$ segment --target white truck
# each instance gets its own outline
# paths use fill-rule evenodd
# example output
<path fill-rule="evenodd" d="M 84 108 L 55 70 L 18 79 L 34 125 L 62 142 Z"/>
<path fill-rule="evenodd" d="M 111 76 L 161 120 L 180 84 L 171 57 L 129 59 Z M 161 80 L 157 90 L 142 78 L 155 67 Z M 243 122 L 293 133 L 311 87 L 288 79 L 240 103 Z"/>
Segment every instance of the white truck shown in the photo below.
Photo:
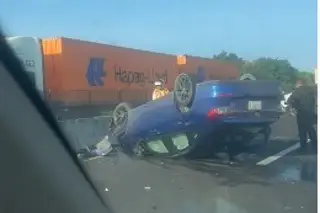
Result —
<path fill-rule="evenodd" d="M 19 37 L 7 37 L 6 39 L 8 43 L 21 61 L 25 68 L 30 78 L 34 84 L 37 90 L 41 92 L 43 94 L 44 89 L 44 85 L 43 62 L 43 58 L 41 41 L 39 38 L 33 37 L 23 37 L 17 36 Z"/>

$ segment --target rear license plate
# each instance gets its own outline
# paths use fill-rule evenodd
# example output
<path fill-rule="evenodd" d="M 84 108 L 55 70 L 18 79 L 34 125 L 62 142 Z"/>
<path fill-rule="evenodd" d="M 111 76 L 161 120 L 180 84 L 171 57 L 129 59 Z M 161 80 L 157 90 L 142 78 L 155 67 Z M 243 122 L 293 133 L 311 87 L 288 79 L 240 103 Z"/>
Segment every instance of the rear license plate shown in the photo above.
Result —
<path fill-rule="evenodd" d="M 248 104 L 248 109 L 251 110 L 261 110 L 262 108 L 262 102 L 260 101 L 249 101 Z"/>

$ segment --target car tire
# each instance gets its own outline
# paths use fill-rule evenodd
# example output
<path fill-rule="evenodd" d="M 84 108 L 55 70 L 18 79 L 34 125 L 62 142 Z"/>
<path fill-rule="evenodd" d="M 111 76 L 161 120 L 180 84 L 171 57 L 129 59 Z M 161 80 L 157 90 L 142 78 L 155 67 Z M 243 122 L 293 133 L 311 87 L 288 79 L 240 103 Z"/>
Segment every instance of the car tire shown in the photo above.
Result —
<path fill-rule="evenodd" d="M 113 112 L 109 130 L 114 134 L 112 135 L 119 135 L 125 132 L 127 125 L 129 117 L 130 110 L 132 109 L 131 105 L 128 103 L 122 102 L 116 106 Z"/>
<path fill-rule="evenodd" d="M 176 77 L 174 84 L 173 93 L 174 102 L 176 106 L 179 111 L 184 113 L 189 111 L 194 101 L 196 90 L 196 82 L 195 78 L 187 74 L 183 73 Z M 183 94 L 186 97 L 182 97 Z"/>

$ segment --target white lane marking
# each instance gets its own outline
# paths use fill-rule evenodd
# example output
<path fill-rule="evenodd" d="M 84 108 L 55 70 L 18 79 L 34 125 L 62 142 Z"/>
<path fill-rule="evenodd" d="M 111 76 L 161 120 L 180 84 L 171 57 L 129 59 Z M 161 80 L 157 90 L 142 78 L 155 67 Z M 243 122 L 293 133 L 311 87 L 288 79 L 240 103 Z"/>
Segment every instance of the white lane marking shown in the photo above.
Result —
<path fill-rule="evenodd" d="M 267 165 L 277 160 L 287 154 L 299 148 L 300 148 L 300 143 L 296 143 L 296 144 L 289 147 L 285 149 L 274 155 L 268 157 L 263 160 L 259 161 L 256 165 Z"/>
<path fill-rule="evenodd" d="M 297 138 L 290 137 L 280 136 L 276 136 L 269 139 L 272 140 L 280 140 L 287 141 L 300 140 Z"/>

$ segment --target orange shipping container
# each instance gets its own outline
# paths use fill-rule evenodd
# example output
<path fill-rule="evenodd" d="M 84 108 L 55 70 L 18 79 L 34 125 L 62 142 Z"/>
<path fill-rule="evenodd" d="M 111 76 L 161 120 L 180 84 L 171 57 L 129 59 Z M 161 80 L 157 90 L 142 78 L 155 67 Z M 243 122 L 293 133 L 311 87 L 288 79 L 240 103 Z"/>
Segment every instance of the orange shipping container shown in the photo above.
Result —
<path fill-rule="evenodd" d="M 42 60 L 43 63 L 41 67 L 42 71 L 35 71 L 36 75 L 36 81 L 42 78 L 43 82 L 36 83 L 44 93 L 49 94 L 51 101 L 57 102 L 68 105 L 73 104 L 101 104 L 116 103 L 120 101 L 139 102 L 146 101 L 150 96 L 154 81 L 160 78 L 165 79 L 167 88 L 172 88 L 175 77 L 182 72 L 193 74 L 198 74 L 198 77 L 205 79 L 234 79 L 239 77 L 239 71 L 232 65 L 196 57 L 186 56 L 186 64 L 182 65 L 177 65 L 177 56 L 114 46 L 72 39 L 67 38 L 39 39 L 39 45 L 34 44 L 34 48 L 41 48 Z M 23 43 L 21 39 L 12 46 L 18 46 Z M 30 54 L 32 44 L 22 50 L 27 48 Z M 32 37 L 22 37 L 25 41 Z M 37 67 L 37 64 L 39 60 L 34 60 Z"/>

